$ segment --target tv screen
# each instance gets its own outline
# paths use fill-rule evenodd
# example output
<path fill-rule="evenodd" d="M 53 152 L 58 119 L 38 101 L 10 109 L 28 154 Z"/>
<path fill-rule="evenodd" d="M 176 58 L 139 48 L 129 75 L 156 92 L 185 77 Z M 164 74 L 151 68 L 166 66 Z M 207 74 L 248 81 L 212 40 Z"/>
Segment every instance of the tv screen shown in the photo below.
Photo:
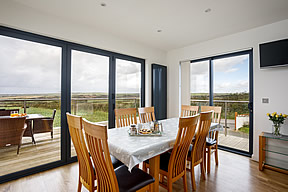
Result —
<path fill-rule="evenodd" d="M 288 65 L 288 39 L 283 39 L 285 40 L 273 41 L 275 42 L 264 43 L 259 45 L 260 49 L 260 66 L 261 68 L 266 67 L 272 67 L 279 66 Z"/>

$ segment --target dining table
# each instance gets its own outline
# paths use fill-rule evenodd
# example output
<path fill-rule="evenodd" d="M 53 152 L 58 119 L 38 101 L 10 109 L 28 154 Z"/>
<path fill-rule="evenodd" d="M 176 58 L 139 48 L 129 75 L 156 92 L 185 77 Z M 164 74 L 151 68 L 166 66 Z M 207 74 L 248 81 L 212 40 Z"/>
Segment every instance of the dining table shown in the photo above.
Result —
<path fill-rule="evenodd" d="M 153 192 L 159 192 L 159 177 L 160 159 L 160 155 L 173 148 L 177 135 L 179 122 L 179 118 L 171 118 L 158 121 L 162 123 L 163 131 L 161 135 L 155 136 L 150 135 L 140 136 L 130 136 L 129 131 L 129 127 L 116 128 L 108 130 L 108 143 L 110 154 L 115 157 L 128 167 L 128 170 L 131 171 L 133 167 L 139 164 L 144 161 L 149 159 L 149 174 L 153 176 L 155 180 L 152 189 Z M 210 131 L 217 130 L 221 131 L 224 127 L 218 123 L 211 123 Z"/>

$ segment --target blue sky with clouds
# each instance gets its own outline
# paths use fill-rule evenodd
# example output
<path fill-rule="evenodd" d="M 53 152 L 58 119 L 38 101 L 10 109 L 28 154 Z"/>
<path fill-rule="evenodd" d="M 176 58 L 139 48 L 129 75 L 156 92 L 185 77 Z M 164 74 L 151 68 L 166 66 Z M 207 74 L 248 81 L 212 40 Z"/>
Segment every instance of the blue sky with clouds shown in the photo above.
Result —
<path fill-rule="evenodd" d="M 237 56 L 220 59 L 213 60 L 214 80 L 214 93 L 225 93 L 248 92 L 249 88 L 249 55 L 240 55 L 242 56 Z M 209 93 L 209 61 L 202 61 L 200 62 L 190 63 L 190 93 Z"/>

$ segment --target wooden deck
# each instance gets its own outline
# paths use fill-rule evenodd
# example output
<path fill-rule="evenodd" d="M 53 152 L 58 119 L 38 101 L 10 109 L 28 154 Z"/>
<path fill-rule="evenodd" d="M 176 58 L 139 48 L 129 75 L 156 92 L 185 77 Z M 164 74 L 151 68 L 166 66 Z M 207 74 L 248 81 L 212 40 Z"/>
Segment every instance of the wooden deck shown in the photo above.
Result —
<path fill-rule="evenodd" d="M 241 137 L 230 135 L 225 136 L 224 134 L 219 134 L 219 145 L 225 146 L 237 149 L 244 151 L 249 151 L 249 140 L 250 139 Z"/>
<path fill-rule="evenodd" d="M 8 147 L 0 148 L 0 176 L 30 168 L 41 165 L 60 160 L 61 156 L 60 151 L 60 127 L 54 129 L 54 137 L 52 140 L 49 133 L 35 134 L 36 144 L 32 144 L 32 141 L 30 137 L 24 137 L 22 141 L 22 145 L 20 149 L 19 155 L 16 154 L 17 146 L 12 146 Z M 219 134 L 219 144 L 227 146 L 246 151 L 248 151 L 249 142 L 247 138 L 243 138 L 229 135 L 228 137 L 223 134 Z M 73 147 L 71 152 L 72 156 L 76 155 L 74 148 Z"/>
<path fill-rule="evenodd" d="M 37 166 L 60 160 L 61 156 L 60 151 L 60 128 L 54 128 L 54 137 L 52 140 L 50 133 L 43 133 L 34 135 L 37 144 L 32 144 L 31 137 L 23 137 L 22 141 L 22 145 L 19 152 L 18 156 L 16 152 L 17 150 L 17 146 L 13 146 L 5 147 L 0 148 L 0 176 L 18 171 Z"/>

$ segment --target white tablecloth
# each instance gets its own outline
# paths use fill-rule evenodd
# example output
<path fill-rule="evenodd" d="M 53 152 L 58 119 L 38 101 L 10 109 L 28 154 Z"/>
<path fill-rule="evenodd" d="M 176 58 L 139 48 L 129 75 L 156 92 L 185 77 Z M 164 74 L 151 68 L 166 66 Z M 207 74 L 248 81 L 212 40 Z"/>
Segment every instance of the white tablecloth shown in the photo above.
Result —
<path fill-rule="evenodd" d="M 178 130 L 179 118 L 170 118 L 172 119 L 161 120 L 164 131 L 161 136 L 129 136 L 128 132 L 129 128 L 128 127 L 111 129 L 108 130 L 108 142 L 110 153 L 126 165 L 130 170 L 136 165 L 146 160 L 163 153 L 172 148 L 176 138 Z M 222 126 L 216 123 L 212 123 L 210 130 L 218 129 L 222 129 Z"/>

